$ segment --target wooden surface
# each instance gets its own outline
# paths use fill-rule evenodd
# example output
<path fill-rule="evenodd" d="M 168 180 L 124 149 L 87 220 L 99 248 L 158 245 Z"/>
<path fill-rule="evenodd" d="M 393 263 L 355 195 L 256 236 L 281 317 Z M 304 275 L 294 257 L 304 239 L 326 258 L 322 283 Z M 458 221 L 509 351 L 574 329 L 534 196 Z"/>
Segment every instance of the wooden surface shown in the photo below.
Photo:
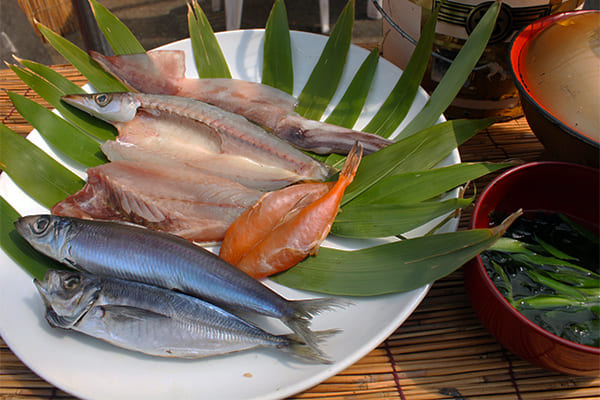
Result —
<path fill-rule="evenodd" d="M 462 271 L 458 271 L 435 283 L 429 294 L 407 321 L 394 333 L 365 357 L 341 373 L 304 392 L 291 397 L 295 399 L 401 399 L 414 400 L 437 399 L 600 399 L 600 377 L 588 378 L 563 375 L 546 371 L 519 359 L 501 346 L 483 327 L 472 310 L 463 286 Z M 517 159 L 528 162 L 540 159 L 543 148 L 532 133 L 524 118 L 509 122 L 496 124 L 473 138 L 459 148 L 463 161 L 503 161 L 507 159 Z M 70 395 L 54 387 L 36 375 L 15 356 L 2 340 L 0 340 L 0 399 L 73 399 Z M 27 134 L 32 128 L 13 108 L 3 90 L 0 94 L 0 121 L 20 134 Z M 0 70 L 0 88 L 16 92 L 47 104 L 21 83 L 10 70 Z M 78 84 L 82 84 L 86 81 L 70 66 L 53 67 Z M 472 184 L 470 192 L 480 193 L 496 174 L 480 178 Z M 460 228 L 466 228 L 470 215 L 470 208 L 462 213 Z"/>

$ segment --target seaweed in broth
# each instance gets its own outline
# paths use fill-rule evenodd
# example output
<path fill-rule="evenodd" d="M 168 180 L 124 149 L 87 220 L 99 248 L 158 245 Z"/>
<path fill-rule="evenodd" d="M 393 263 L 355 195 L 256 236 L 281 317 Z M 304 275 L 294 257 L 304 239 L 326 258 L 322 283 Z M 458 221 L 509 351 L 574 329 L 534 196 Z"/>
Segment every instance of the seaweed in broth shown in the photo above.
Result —
<path fill-rule="evenodd" d="M 489 276 L 503 296 L 524 316 L 549 332 L 577 343 L 600 348 L 600 248 L 597 228 L 593 231 L 573 221 L 563 214 L 531 211 L 521 216 L 505 233 L 504 238 L 517 240 L 521 250 L 509 250 L 493 247 L 480 255 Z M 494 224 L 502 220 L 503 214 L 495 211 L 490 217 Z"/>

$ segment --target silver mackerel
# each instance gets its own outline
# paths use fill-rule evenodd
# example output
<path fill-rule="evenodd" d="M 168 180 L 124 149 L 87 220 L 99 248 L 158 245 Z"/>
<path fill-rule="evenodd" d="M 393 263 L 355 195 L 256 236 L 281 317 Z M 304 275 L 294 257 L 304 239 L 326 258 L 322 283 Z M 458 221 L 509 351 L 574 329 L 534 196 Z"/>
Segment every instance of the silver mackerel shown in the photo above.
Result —
<path fill-rule="evenodd" d="M 185 358 L 198 358 L 224 354 L 261 347 L 280 349 L 307 360 L 322 362 L 329 362 L 292 335 L 273 335 L 251 324 L 220 308 L 196 298 L 173 291 L 145 284 L 81 273 L 76 271 L 48 270 L 43 281 L 33 280 L 46 306 L 45 316 L 51 326 L 80 332 L 108 342 L 119 347 L 155 356 Z M 326 337 L 328 332 L 317 333 Z"/>
<path fill-rule="evenodd" d="M 14 223 L 19 234 L 36 249 L 46 255 L 79 270 L 93 274 L 140 282 L 178 291 L 195 296 L 233 312 L 249 312 L 279 319 L 297 334 L 316 351 L 320 352 L 315 335 L 308 327 L 313 316 L 329 309 L 346 306 L 350 303 L 342 299 L 324 298 L 292 301 L 286 299 L 256 280 L 207 250 L 180 237 L 127 223 L 87 220 L 43 214 L 21 217 Z"/>

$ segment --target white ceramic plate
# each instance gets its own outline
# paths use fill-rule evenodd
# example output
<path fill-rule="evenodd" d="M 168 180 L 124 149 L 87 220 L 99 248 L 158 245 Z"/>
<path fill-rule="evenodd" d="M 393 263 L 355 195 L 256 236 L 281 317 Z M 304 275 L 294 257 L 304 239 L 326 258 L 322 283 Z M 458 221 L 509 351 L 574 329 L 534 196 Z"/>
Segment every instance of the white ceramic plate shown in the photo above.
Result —
<path fill-rule="evenodd" d="M 155 358 L 120 349 L 81 334 L 51 328 L 44 318 L 44 306 L 27 273 L 1 251 L 0 265 L 0 334 L 14 353 L 37 374 L 59 388 L 78 397 L 93 399 L 122 398 L 139 399 L 272 399 L 283 398 L 305 390 L 340 372 L 357 361 L 381 343 L 412 313 L 428 292 L 429 285 L 406 293 L 368 298 L 355 298 L 353 307 L 317 316 L 312 325 L 314 330 L 337 328 L 344 331 L 325 342 L 323 349 L 335 361 L 330 365 L 305 363 L 278 351 L 258 350 L 198 360 L 183 360 Z M 262 30 L 227 31 L 217 34 L 234 78 L 259 82 L 262 69 Z M 295 74 L 295 96 L 300 93 L 328 38 L 316 34 L 291 32 Z M 402 72 L 383 58 L 379 64 L 374 83 L 363 114 L 355 127 L 360 128 L 374 115 Z M 18 188 L 6 175 L 0 175 L 0 194 L 22 215 L 48 212 Z M 368 52 L 352 45 L 341 86 L 346 87 Z M 196 76 L 189 41 L 184 40 L 163 47 L 167 49 L 182 49 L 186 51 L 188 77 Z M 308 298 L 316 295 L 283 287 L 268 281 L 268 285 L 288 298 Z M 345 248 L 354 248 L 370 245 L 379 241 L 328 241 L 327 245 Z M 424 91 L 420 91 L 408 118 L 412 118 L 424 104 L 427 97 Z M 267 329 L 276 332 L 287 332 L 279 321 L 263 320 Z M 59 160 L 34 130 L 28 137 Z M 446 163 L 459 162 L 456 150 Z M 456 230 L 456 220 L 445 229 Z M 423 234 L 424 229 L 411 232 L 415 235 Z M 343 91 L 339 91 L 333 102 L 337 102 Z"/>

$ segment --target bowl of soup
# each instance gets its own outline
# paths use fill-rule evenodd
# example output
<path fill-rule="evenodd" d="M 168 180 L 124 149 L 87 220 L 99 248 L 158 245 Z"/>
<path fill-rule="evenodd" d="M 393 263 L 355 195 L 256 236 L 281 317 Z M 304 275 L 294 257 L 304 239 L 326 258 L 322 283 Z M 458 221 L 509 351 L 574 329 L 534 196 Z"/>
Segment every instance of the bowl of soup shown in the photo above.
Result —
<path fill-rule="evenodd" d="M 521 99 L 523 110 L 531 129 L 545 147 L 547 159 L 568 161 L 598 167 L 600 150 L 600 10 L 579 10 L 561 13 L 542 18 L 525 27 L 514 39 L 510 48 L 509 59 L 510 70 Z"/>
<path fill-rule="evenodd" d="M 492 247 L 466 264 L 464 268 L 465 287 L 474 310 L 488 331 L 505 347 L 519 357 L 545 369 L 571 375 L 596 376 L 600 375 L 600 351 L 598 339 L 598 315 L 600 303 L 598 296 L 598 232 L 600 228 L 600 170 L 579 164 L 556 161 L 542 161 L 524 164 L 511 169 L 500 175 L 486 187 L 476 202 L 470 224 L 471 229 L 488 228 L 506 215 L 522 209 L 523 215 L 509 227 L 517 233 L 507 238 L 508 233 Z M 490 257 L 499 263 L 490 269 L 484 263 L 485 253 L 501 253 L 490 249 L 525 246 L 530 255 L 525 258 L 518 249 L 507 250 L 518 264 L 516 268 L 498 272 L 503 255 Z M 542 227 L 549 218 L 558 222 L 554 236 L 558 241 L 545 234 L 525 232 L 522 226 L 530 226 L 531 219 Z M 577 234 L 585 232 L 592 244 L 586 250 L 592 261 L 580 256 L 581 251 L 575 249 L 583 240 L 570 239 L 572 233 L 568 230 L 573 226 L 577 227 Z M 592 283 L 584 285 L 570 277 L 581 277 L 582 265 L 597 271 L 583 274 L 583 280 Z M 558 317 L 559 331 L 547 325 L 550 317 Z M 550 286 L 541 290 L 540 281 Z M 529 224 L 519 225 L 522 217 Z M 567 260 L 556 264 L 552 259 Z M 581 340 L 574 340 L 573 335 L 581 336 Z M 521 268 L 528 275 L 523 278 Z M 542 248 L 550 249 L 550 255 Z M 556 275 L 560 272 L 567 275 Z"/>

